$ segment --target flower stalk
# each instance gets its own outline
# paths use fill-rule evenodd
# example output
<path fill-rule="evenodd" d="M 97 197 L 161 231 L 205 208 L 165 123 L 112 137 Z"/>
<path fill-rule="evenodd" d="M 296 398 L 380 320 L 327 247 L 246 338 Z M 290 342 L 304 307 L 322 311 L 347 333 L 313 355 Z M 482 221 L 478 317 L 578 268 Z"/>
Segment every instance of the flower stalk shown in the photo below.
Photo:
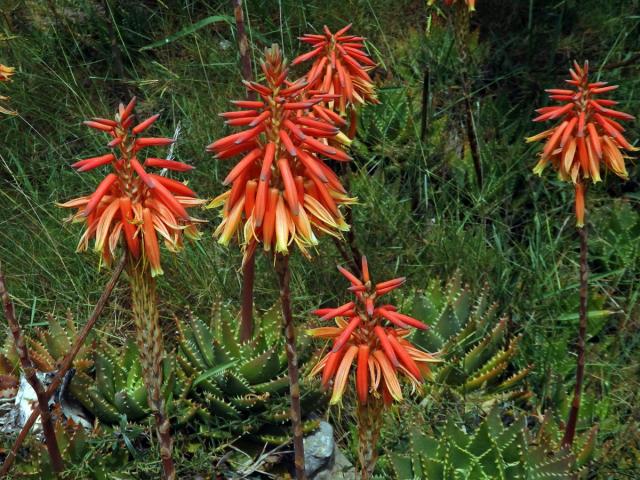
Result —
<path fill-rule="evenodd" d="M 302 420 L 302 413 L 300 403 L 300 391 L 298 361 L 296 342 L 296 334 L 291 307 L 290 288 L 290 281 L 291 273 L 289 267 L 289 255 L 277 254 L 275 260 L 275 268 L 279 283 L 284 335 L 285 335 L 290 391 L 290 416 L 292 425 L 293 437 L 295 471 L 297 480 L 302 480 L 306 479 L 304 452 Z"/>
<path fill-rule="evenodd" d="M 165 353 L 162 332 L 160 328 L 157 301 L 156 282 L 148 265 L 137 259 L 130 257 L 128 262 L 127 269 L 131 287 L 133 317 L 136 329 L 136 340 L 139 350 L 143 376 L 147 391 L 148 404 L 156 421 L 156 430 L 165 480 L 175 480 L 175 469 L 172 458 L 172 441 L 170 422 L 167 412 L 165 400 L 162 394 L 163 375 L 162 364 Z"/>
<path fill-rule="evenodd" d="M 233 0 L 231 1 L 234 12 L 234 15 L 236 23 L 238 48 L 240 55 L 241 73 L 244 80 L 249 81 L 253 79 L 251 60 L 249 50 L 249 45 L 245 28 L 244 15 L 242 3 L 242 0 Z"/>
<path fill-rule="evenodd" d="M 384 406 L 383 402 L 379 399 L 373 399 L 366 404 L 358 403 L 357 408 L 358 450 L 358 457 L 360 465 L 360 475 L 362 480 L 368 480 L 372 476 L 378 457 L 377 445 L 382 425 L 382 417 Z"/>
<path fill-rule="evenodd" d="M 91 238 L 95 238 L 95 250 L 101 253 L 102 261 L 109 264 L 119 246 L 125 249 L 132 297 L 132 310 L 149 406 L 155 418 L 164 478 L 170 480 L 175 479 L 175 470 L 171 456 L 172 442 L 169 420 L 161 391 L 162 379 L 162 361 L 165 355 L 161 329 L 158 320 L 156 285 L 154 277 L 162 275 L 160 238 L 171 252 L 180 251 L 184 245 L 184 237 L 195 240 L 199 238 L 197 223 L 201 221 L 190 216 L 187 209 L 203 204 L 186 184 L 164 175 L 149 173 L 146 168 L 159 168 L 176 172 L 183 172 L 193 169 L 190 165 L 172 159 L 149 157 L 142 161 L 142 150 L 151 147 L 161 147 L 173 144 L 175 140 L 171 138 L 142 136 L 146 130 L 158 120 L 159 115 L 154 115 L 138 123 L 134 114 L 137 99 L 133 98 L 127 105 L 120 104 L 114 119 L 97 118 L 84 122 L 89 127 L 108 134 L 112 138 L 107 145 L 113 152 L 75 162 L 73 166 L 82 172 L 109 165 L 111 170 L 92 194 L 66 202 L 62 207 L 78 209 L 69 220 L 86 223 L 87 227 L 79 243 L 78 250 L 86 249 Z"/>
<path fill-rule="evenodd" d="M 577 352 L 576 382 L 574 388 L 574 393 L 562 441 L 562 445 L 568 447 L 572 447 L 575 436 L 578 422 L 585 368 L 585 348 L 587 324 L 588 306 L 588 253 L 587 230 L 586 225 L 581 228 L 577 228 L 580 239 L 580 286 L 579 294 L 580 298 L 579 309 L 579 327 L 577 344 L 576 348 Z"/>
<path fill-rule="evenodd" d="M 244 259 L 242 268 L 241 313 L 240 340 L 245 343 L 251 339 L 254 327 L 253 316 L 253 303 L 255 275 L 255 251 L 248 254 Z M 253 80 L 253 74 L 248 40 L 246 33 L 242 0 L 232 0 L 232 5 L 236 22 L 238 48 L 240 56 L 240 66 L 242 77 L 244 80 L 249 82 Z M 255 92 L 248 90 L 248 97 L 251 101 L 255 99 Z"/>
<path fill-rule="evenodd" d="M 255 250 L 245 257 L 242 268 L 241 312 L 240 337 L 241 342 L 247 342 L 252 338 L 254 327 L 253 317 L 255 272 Z"/>
<path fill-rule="evenodd" d="M 625 181 L 628 177 L 625 162 L 624 150 L 631 152 L 638 150 L 622 135 L 625 130 L 620 121 L 634 120 L 633 116 L 613 108 L 619 102 L 603 97 L 619 87 L 602 81 L 589 82 L 589 63 L 585 62 L 581 65 L 574 61 L 566 88 L 546 89 L 550 99 L 561 104 L 539 108 L 534 122 L 555 121 L 555 126 L 527 139 L 527 143 L 544 140 L 545 144 L 538 162 L 533 171 L 540 176 L 548 165 L 552 166 L 561 180 L 572 182 L 576 191 L 574 204 L 576 223 L 580 239 L 580 294 L 576 379 L 573 398 L 562 442 L 563 446 L 571 446 L 575 437 L 579 414 L 585 369 L 585 343 L 587 323 L 588 293 L 588 248 L 585 221 L 585 209 L 587 180 L 591 179 L 594 184 L 601 181 L 601 170 L 609 170 Z"/>

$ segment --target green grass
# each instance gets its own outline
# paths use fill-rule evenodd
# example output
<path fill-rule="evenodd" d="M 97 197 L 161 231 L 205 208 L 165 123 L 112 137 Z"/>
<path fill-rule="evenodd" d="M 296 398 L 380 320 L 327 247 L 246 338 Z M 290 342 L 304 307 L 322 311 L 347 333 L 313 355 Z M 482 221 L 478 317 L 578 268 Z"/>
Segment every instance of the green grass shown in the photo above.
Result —
<path fill-rule="evenodd" d="M 542 127 L 531 123 L 533 109 L 545 104 L 542 89 L 561 85 L 571 59 L 589 58 L 601 77 L 622 87 L 615 93 L 625 111 L 640 115 L 640 63 L 602 71 L 601 65 L 622 62 L 640 50 L 638 1 L 518 0 L 505 9 L 503 0 L 480 0 L 471 24 L 478 34 L 471 43 L 469 60 L 461 65 L 445 20 L 418 0 L 309 1 L 281 0 L 270 2 L 248 1 L 245 10 L 254 63 L 270 43 L 281 43 L 289 59 L 302 49 L 295 37 L 325 24 L 337 28 L 348 20 L 369 39 L 372 54 L 383 66 L 375 72 L 384 105 L 365 110 L 349 184 L 361 202 L 354 209 L 356 239 L 378 277 L 408 275 L 408 288 L 423 288 L 431 277 L 446 278 L 458 269 L 475 289 L 488 282 L 496 300 L 511 317 L 512 330 L 524 333 L 522 364 L 535 363 L 532 383 L 541 406 L 554 406 L 545 398 L 555 377 L 569 392 L 574 364 L 572 344 L 577 327 L 577 259 L 577 236 L 573 227 L 571 186 L 557 182 L 549 172 L 540 180 L 531 173 L 537 149 L 522 140 Z M 0 86 L 20 115 L 0 118 L 0 258 L 23 325 L 39 325 L 47 312 L 73 311 L 78 319 L 86 318 L 110 272 L 97 270 L 98 258 L 94 253 L 74 254 L 81 228 L 62 223 L 66 213 L 55 204 L 91 190 L 100 174 L 76 174 L 69 166 L 73 161 L 105 151 L 105 139 L 81 125 L 90 116 L 108 116 L 121 100 L 138 95 L 141 113 L 162 112 L 153 132 L 170 136 L 180 124 L 176 158 L 195 164 L 189 183 L 203 198 L 217 195 L 229 163 L 217 162 L 204 153 L 204 147 L 225 132 L 218 114 L 228 108 L 228 99 L 242 97 L 234 25 L 224 19 L 231 15 L 230 2 L 161 0 L 140 2 L 72 0 L 49 2 L 12 1 L 0 9 L 0 62 L 18 67 L 14 83 Z M 588 346 L 587 387 L 593 406 L 584 420 L 601 422 L 601 455 L 592 469 L 597 478 L 621 478 L 632 474 L 640 440 L 629 429 L 638 419 L 638 281 L 640 274 L 637 230 L 616 229 L 609 222 L 640 222 L 637 162 L 630 161 L 631 180 L 623 184 L 610 176 L 589 191 L 592 309 L 615 311 L 594 332 Z M 163 253 L 164 276 L 160 283 L 164 321 L 189 309 L 205 313 L 216 295 L 237 300 L 240 287 L 240 252 L 220 247 L 210 236 L 218 221 L 211 210 L 200 215 L 210 221 L 202 241 L 176 257 Z M 332 242 L 325 237 L 310 263 L 296 255 L 293 262 L 294 308 L 301 323 L 315 306 L 344 297 L 344 287 L 333 266 L 342 260 Z M 459 73 L 464 68 L 472 80 L 474 118 L 478 128 L 485 183 L 478 189 L 465 136 Z M 129 327 L 124 286 L 100 324 L 101 331 L 122 339 Z M 266 308 L 277 298 L 277 283 L 267 258 L 258 258 L 256 304 Z M 426 141 L 419 139 L 424 68 L 429 68 L 431 100 Z M 640 126 L 629 121 L 627 139 L 639 139 Z M 214 15 L 222 18 L 196 30 L 188 27 Z M 143 48 L 180 32 L 184 33 L 163 46 Z"/>

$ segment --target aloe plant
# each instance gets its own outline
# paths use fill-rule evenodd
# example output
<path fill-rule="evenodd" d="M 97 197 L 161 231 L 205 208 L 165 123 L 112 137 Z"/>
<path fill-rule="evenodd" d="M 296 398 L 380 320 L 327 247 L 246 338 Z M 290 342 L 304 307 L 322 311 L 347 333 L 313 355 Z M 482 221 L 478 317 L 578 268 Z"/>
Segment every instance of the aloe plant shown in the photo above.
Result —
<path fill-rule="evenodd" d="M 97 480 L 134 478 L 118 474 L 121 468 L 126 465 L 128 454 L 126 448 L 120 442 L 110 443 L 108 447 L 102 442 L 98 441 L 99 436 L 104 433 L 98 430 L 88 431 L 71 420 L 62 420 L 60 410 L 53 410 L 57 420 L 54 425 L 56 438 L 60 448 L 62 456 L 69 471 L 69 475 L 63 478 L 79 478 Z M 26 446 L 29 452 L 24 461 L 17 463 L 15 474 L 16 478 L 47 480 L 54 480 L 59 478 L 54 472 L 44 444 L 40 441 L 33 439 Z M 80 474 L 73 475 L 76 469 L 81 470 Z"/>
<path fill-rule="evenodd" d="M 186 321 L 177 320 L 179 351 L 177 357 L 177 390 L 188 393 L 187 397 L 178 399 L 182 416 L 178 418 L 179 423 L 186 424 L 194 418 L 215 427 L 200 430 L 203 435 L 229 437 L 246 435 L 259 441 L 277 444 L 287 442 L 290 437 L 287 425 L 289 421 L 287 363 L 284 350 L 284 339 L 281 334 L 280 309 L 273 307 L 255 318 L 255 335 L 248 341 L 243 343 L 240 339 L 239 323 L 229 310 L 218 304 L 209 323 L 197 318 L 191 318 Z M 302 400 L 303 410 L 308 411 L 322 406 L 325 399 L 319 388 L 311 388 L 303 383 Z M 314 429 L 318 422 L 306 420 L 302 428 L 307 431 Z"/>
<path fill-rule="evenodd" d="M 131 339 L 124 348 L 120 350 L 110 345 L 101 345 L 95 354 L 95 379 L 85 391 L 73 393 L 91 412 L 98 420 L 107 425 L 115 425 L 120 424 L 123 418 L 133 422 L 141 421 L 150 415 L 147 399 L 147 392 L 142 374 L 142 366 L 139 360 L 139 350 Z M 163 393 L 166 398 L 172 394 L 173 382 L 171 359 L 165 359 L 164 366 L 164 374 Z"/>
<path fill-rule="evenodd" d="M 427 480 L 525 480 L 571 479 L 577 472 L 576 457 L 568 450 L 560 450 L 551 455 L 543 445 L 537 445 L 532 442 L 526 428 L 526 419 L 522 418 L 505 427 L 502 422 L 497 409 L 493 409 L 474 431 L 470 432 L 461 429 L 451 417 L 443 431 L 435 438 L 427 435 L 417 429 L 410 432 L 407 453 L 391 453 L 391 461 L 395 478 L 402 480 L 422 479 Z"/>
<path fill-rule="evenodd" d="M 57 370 L 64 357 L 71 349 L 78 333 L 72 314 L 67 312 L 64 323 L 60 321 L 51 314 L 47 315 L 47 329 L 37 329 L 36 337 L 27 339 L 31 359 L 36 368 L 42 372 L 51 372 Z M 85 408 L 91 410 L 91 403 L 86 400 L 86 393 L 93 381 L 90 374 L 93 366 L 94 342 L 88 341 L 81 347 L 72 364 L 75 371 L 67 389 L 72 396 L 80 401 Z"/>
<path fill-rule="evenodd" d="M 456 273 L 443 288 L 438 280 L 431 281 L 426 289 L 415 293 L 413 300 L 413 317 L 429 325 L 429 329 L 416 331 L 411 339 L 415 344 L 429 352 L 440 352 L 443 365 L 434 369 L 435 389 L 441 388 L 465 400 L 488 406 L 500 401 L 525 399 L 531 396 L 524 381 L 532 366 L 518 369 L 512 364 L 518 352 L 519 336 L 509 336 L 507 329 L 507 318 L 499 316 L 497 305 L 490 301 L 487 286 L 476 298 L 469 288 L 463 285 L 460 276 Z"/>
<path fill-rule="evenodd" d="M 529 443 L 545 448 L 548 453 L 562 450 L 563 445 L 562 441 L 564 433 L 564 425 L 562 412 L 558 411 L 547 411 L 539 420 L 539 425 L 534 429 Z M 598 425 L 593 425 L 592 427 L 577 435 L 571 448 L 574 454 L 576 468 L 580 469 L 585 466 L 592 460 L 598 431 Z"/>
<path fill-rule="evenodd" d="M 15 409 L 15 398 L 17 394 L 19 386 L 19 362 L 10 342 L 8 340 L 4 349 L 0 353 L 0 433 L 7 428 L 11 429 L 9 417 L 10 412 Z"/>
<path fill-rule="evenodd" d="M 19 362 L 10 341 L 7 341 L 4 349 L 0 353 L 0 402 L 4 403 L 14 398 L 18 390 L 19 380 L 18 374 L 19 370 Z"/>

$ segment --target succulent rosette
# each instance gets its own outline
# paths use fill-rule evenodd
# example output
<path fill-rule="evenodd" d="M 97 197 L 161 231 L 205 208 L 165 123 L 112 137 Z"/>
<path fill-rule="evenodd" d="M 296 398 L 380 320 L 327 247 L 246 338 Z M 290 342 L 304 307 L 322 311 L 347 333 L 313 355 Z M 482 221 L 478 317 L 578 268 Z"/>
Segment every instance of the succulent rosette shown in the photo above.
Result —
<path fill-rule="evenodd" d="M 341 267 L 337 267 L 352 285 L 347 289 L 355 295 L 354 300 L 335 308 L 324 308 L 313 311 L 322 321 L 334 319 L 337 326 L 316 328 L 308 331 L 311 336 L 332 340 L 333 344 L 330 352 L 324 356 L 312 370 L 311 375 L 322 373 L 322 384 L 327 387 L 333 379 L 332 404 L 340 402 L 346 388 L 350 372 L 355 365 L 356 394 L 361 404 L 366 404 L 371 398 L 382 399 L 386 405 L 403 399 L 400 381 L 403 377 L 416 387 L 420 385 L 425 377 L 430 377 L 430 364 L 439 361 L 435 355 L 423 351 L 411 343 L 407 338 L 414 328 L 425 330 L 428 326 L 416 319 L 399 312 L 395 306 L 388 304 L 380 304 L 379 298 L 404 284 L 404 277 L 373 284 L 370 278 L 367 259 L 362 257 L 362 279 Z"/>
<path fill-rule="evenodd" d="M 547 89 L 550 99 L 561 104 L 539 108 L 534 122 L 557 121 L 555 126 L 529 138 L 526 142 L 545 141 L 545 145 L 540 155 L 540 159 L 533 172 L 540 175 L 549 164 L 556 170 L 560 179 L 564 181 L 571 181 L 576 187 L 575 207 L 578 227 L 584 225 L 584 182 L 589 179 L 594 183 L 601 181 L 601 170 L 610 170 L 618 176 L 624 179 L 628 178 L 623 151 L 637 151 L 622 134 L 626 129 L 618 122 L 635 119 L 632 115 L 613 109 L 619 102 L 601 97 L 619 87 L 601 81 L 589 82 L 589 65 L 586 61 L 581 67 L 576 61 L 570 71 L 571 78 L 565 81 L 570 87 L 565 89 Z"/>
<path fill-rule="evenodd" d="M 287 254 L 292 243 L 297 245 L 303 254 L 309 255 L 309 248 L 317 244 L 317 233 L 324 233 L 337 236 L 348 228 L 339 206 L 353 203 L 354 199 L 348 197 L 338 177 L 324 161 L 330 159 L 342 162 L 350 161 L 351 157 L 328 140 L 349 143 L 336 125 L 340 118 L 333 111 L 320 109 L 319 103 L 336 97 L 308 90 L 308 83 L 304 78 L 291 82 L 287 81 L 288 68 L 278 46 L 274 45 L 266 51 L 265 60 L 261 63 L 265 83 L 245 82 L 246 87 L 258 95 L 259 100 L 241 100 L 232 102 L 240 109 L 221 114 L 228 125 L 243 129 L 211 143 L 206 149 L 221 160 L 242 156 L 223 181 L 232 187 L 212 201 L 209 208 L 222 208 L 222 220 L 215 233 L 221 244 L 227 245 L 237 232 L 241 232 L 241 243 L 245 249 L 245 257 L 261 243 L 265 251 Z"/>
<path fill-rule="evenodd" d="M 87 126 L 106 133 L 112 138 L 107 145 L 113 152 L 75 162 L 72 166 L 80 172 L 86 172 L 102 166 L 109 166 L 111 170 L 104 178 L 92 194 L 73 199 L 59 206 L 78 210 L 69 220 L 86 223 L 86 229 L 78 244 L 78 251 L 86 250 L 91 239 L 95 239 L 95 250 L 101 253 L 104 263 L 110 263 L 121 240 L 134 258 L 144 257 L 149 263 L 153 277 L 163 273 L 160 261 L 159 238 L 163 239 L 166 247 L 173 252 L 183 248 L 183 236 L 193 239 L 200 237 L 197 227 L 198 220 L 190 216 L 186 209 L 201 205 L 204 201 L 196 198 L 196 194 L 186 184 L 162 175 L 147 172 L 147 168 L 158 168 L 180 172 L 191 170 L 191 166 L 181 162 L 162 158 L 138 159 L 143 149 L 156 146 L 166 146 L 175 142 L 172 138 L 142 136 L 143 132 L 157 120 L 158 114 L 136 124 L 134 111 L 136 103 L 135 97 L 127 106 L 121 105 L 113 120 L 97 118 L 84 122 Z"/>

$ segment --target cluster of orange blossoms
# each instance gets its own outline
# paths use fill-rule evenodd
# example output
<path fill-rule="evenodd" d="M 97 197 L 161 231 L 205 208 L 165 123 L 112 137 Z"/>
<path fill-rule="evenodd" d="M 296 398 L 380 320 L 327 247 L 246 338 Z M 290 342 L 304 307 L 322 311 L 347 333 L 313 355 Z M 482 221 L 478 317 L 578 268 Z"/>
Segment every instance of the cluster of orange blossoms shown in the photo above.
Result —
<path fill-rule="evenodd" d="M 549 106 L 538 109 L 539 116 L 534 119 L 535 122 L 554 120 L 560 123 L 554 127 L 527 139 L 527 143 L 546 139 L 546 143 L 534 171 L 539 175 L 550 162 L 563 181 L 572 181 L 576 187 L 576 214 L 578 227 L 584 225 L 584 179 L 591 179 L 594 183 L 601 180 L 601 164 L 623 179 L 628 177 L 621 149 L 632 151 L 637 150 L 623 137 L 624 127 L 617 121 L 622 120 L 632 120 L 634 116 L 609 108 L 618 104 L 614 100 L 599 98 L 599 96 L 619 88 L 603 82 L 588 83 L 589 66 L 587 61 L 582 67 L 574 61 L 574 68 L 570 70 L 571 79 L 565 81 L 573 88 L 569 89 L 546 89 L 553 101 L 561 102 L 560 106 Z"/>
<path fill-rule="evenodd" d="M 101 182 L 93 193 L 67 202 L 59 206 L 79 209 L 70 219 L 76 222 L 86 222 L 87 227 L 79 242 L 78 250 L 86 250 L 91 238 L 95 238 L 95 250 L 101 253 L 105 262 L 110 263 L 122 236 L 130 254 L 137 259 L 142 254 L 150 266 L 153 277 L 162 273 L 158 236 L 163 238 L 167 247 L 174 252 L 183 247 L 183 234 L 195 240 L 199 235 L 196 224 L 200 221 L 189 216 L 186 209 L 203 203 L 189 187 L 183 183 L 160 175 L 148 173 L 144 167 L 152 167 L 182 172 L 193 169 L 188 164 L 172 160 L 157 158 L 147 158 L 141 163 L 138 158 L 139 152 L 146 147 L 171 145 L 175 141 L 170 138 L 144 137 L 140 135 L 159 118 L 155 115 L 135 125 L 134 107 L 136 103 L 135 98 L 126 106 L 121 104 L 114 120 L 97 118 L 84 122 L 87 126 L 108 133 L 112 139 L 107 145 L 114 152 L 78 161 L 72 165 L 81 173 L 99 167 L 109 165 L 112 170 Z"/>
<path fill-rule="evenodd" d="M 0 82 L 2 82 L 9 81 L 11 76 L 13 75 L 15 71 L 15 67 L 9 67 L 2 64 L 0 64 Z"/>
<path fill-rule="evenodd" d="M 475 11 L 476 7 L 476 0 L 464 0 L 467 5 L 469 9 L 469 11 Z M 458 0 L 444 0 L 444 2 L 446 6 L 450 6 L 454 4 Z M 429 0 L 429 5 L 430 5 L 434 4 L 436 0 Z"/>
<path fill-rule="evenodd" d="M 312 50 L 299 56 L 293 60 L 292 65 L 296 65 L 314 59 L 311 67 L 305 77 L 310 89 L 316 89 L 325 93 L 337 95 L 336 105 L 329 106 L 344 116 L 348 105 L 362 105 L 366 103 L 379 103 L 376 96 L 374 86 L 368 72 L 377 65 L 367 54 L 364 50 L 364 37 L 345 34 L 351 28 L 350 24 L 335 33 L 331 32 L 325 24 L 324 29 L 324 34 L 306 34 L 300 37 L 301 41 L 312 45 Z"/>
<path fill-rule="evenodd" d="M 211 202 L 210 208 L 223 206 L 222 215 L 223 219 L 215 233 L 221 244 L 227 245 L 238 230 L 242 231 L 245 256 L 254 251 L 257 243 L 262 243 L 264 250 L 287 254 L 290 244 L 295 243 L 305 255 L 309 248 L 317 244 L 316 232 L 322 232 L 336 236 L 348 229 L 338 205 L 352 203 L 338 177 L 324 162 L 322 157 L 344 162 L 352 158 L 335 144 L 348 144 L 350 140 L 338 129 L 345 121 L 325 104 L 337 96 L 309 88 L 309 82 L 303 78 L 293 82 L 287 81 L 288 69 L 277 44 L 266 51 L 265 58 L 261 65 L 265 78 L 265 83 L 245 82 L 246 87 L 259 95 L 259 100 L 242 100 L 232 102 L 241 109 L 221 114 L 228 125 L 245 129 L 211 143 L 206 149 L 222 159 L 243 155 L 224 180 L 231 188 Z"/>
<path fill-rule="evenodd" d="M 419 386 L 424 377 L 430 377 L 430 364 L 438 361 L 434 356 L 417 348 L 406 339 L 412 328 L 427 329 L 426 325 L 418 320 L 398 312 L 395 306 L 387 304 L 376 306 L 377 300 L 385 294 L 401 286 L 406 280 L 402 277 L 375 284 L 370 279 L 367 260 L 362 257 L 362 280 L 342 267 L 337 268 L 351 283 L 349 290 L 355 294 L 355 300 L 335 308 L 323 308 L 313 312 L 323 320 L 335 319 L 337 327 L 321 327 L 307 331 L 312 336 L 333 340 L 332 350 L 312 369 L 311 376 L 322 371 L 322 385 L 327 386 L 330 380 L 334 379 L 331 403 L 335 404 L 342 398 L 352 366 L 355 361 L 356 392 L 360 403 L 365 404 L 372 398 L 382 398 L 386 405 L 403 399 L 399 379 L 399 374 L 405 377 L 415 386 Z"/>

